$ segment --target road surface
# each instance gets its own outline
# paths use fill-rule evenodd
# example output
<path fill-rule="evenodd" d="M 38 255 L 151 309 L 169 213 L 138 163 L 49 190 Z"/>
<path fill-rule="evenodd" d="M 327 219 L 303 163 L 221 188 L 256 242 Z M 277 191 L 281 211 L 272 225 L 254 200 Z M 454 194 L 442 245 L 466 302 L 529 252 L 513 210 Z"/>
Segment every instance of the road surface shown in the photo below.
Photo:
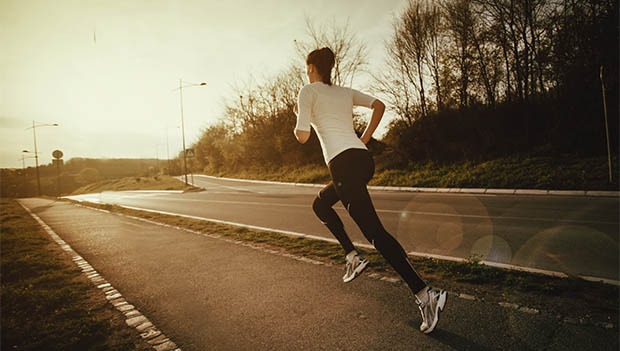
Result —
<path fill-rule="evenodd" d="M 619 280 L 619 198 L 608 197 L 528 195 L 489 195 L 371 191 L 377 211 L 388 231 L 397 238 L 408 252 L 465 258 L 477 255 L 487 261 L 566 273 L 572 275 Z M 72 197 L 76 199 L 89 199 L 101 202 L 222 220 L 331 238 L 331 234 L 315 217 L 311 208 L 312 201 L 319 188 L 279 184 L 252 183 L 211 178 L 195 175 L 194 182 L 206 191 L 192 193 L 106 192 L 100 194 Z M 339 203 L 336 208 L 354 242 L 368 243 Z"/>
<path fill-rule="evenodd" d="M 341 282 L 342 267 L 319 265 L 228 241 L 99 211 L 78 207 L 69 203 L 40 199 L 19 200 L 46 223 L 98 272 L 184 351 L 223 350 L 546 350 L 618 350 L 617 321 L 612 329 L 589 325 L 575 325 L 562 322 L 554 315 L 544 313 L 530 314 L 489 303 L 450 296 L 438 328 L 429 336 L 419 332 L 420 317 L 412 295 L 404 285 L 386 282 L 363 275 L 347 285 Z"/>

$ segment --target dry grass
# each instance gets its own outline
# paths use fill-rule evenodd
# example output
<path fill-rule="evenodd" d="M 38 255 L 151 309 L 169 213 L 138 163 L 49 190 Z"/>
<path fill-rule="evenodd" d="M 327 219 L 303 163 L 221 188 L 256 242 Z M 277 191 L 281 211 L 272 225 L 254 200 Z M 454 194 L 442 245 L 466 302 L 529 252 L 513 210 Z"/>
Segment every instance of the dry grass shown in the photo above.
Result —
<path fill-rule="evenodd" d="M 94 286 L 81 272 L 64 250 L 59 247 L 15 200 L 0 199 L 1 213 L 0 217 L 1 227 L 0 245 L 1 249 L 1 336 L 1 350 L 143 350 L 152 349 L 143 341 L 136 331 L 127 327 L 121 314 L 108 303 L 101 291 Z"/>
<path fill-rule="evenodd" d="M 106 180 L 90 184 L 77 189 L 71 194 L 73 195 L 91 193 L 98 193 L 104 191 L 146 190 L 177 190 L 190 191 L 196 189 L 195 187 L 185 185 L 184 182 L 170 176 L 160 175 L 161 176 L 147 177 L 127 177 L 119 179 L 110 180 Z"/>

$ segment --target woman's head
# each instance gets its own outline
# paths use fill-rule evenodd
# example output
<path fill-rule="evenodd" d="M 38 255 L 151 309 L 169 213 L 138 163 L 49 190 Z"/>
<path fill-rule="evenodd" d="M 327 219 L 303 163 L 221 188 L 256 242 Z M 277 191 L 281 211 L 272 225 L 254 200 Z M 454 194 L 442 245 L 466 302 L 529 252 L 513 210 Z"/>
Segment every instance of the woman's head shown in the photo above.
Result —
<path fill-rule="evenodd" d="M 331 78 L 331 71 L 334 66 L 335 62 L 335 56 L 332 50 L 327 47 L 323 47 L 325 48 L 317 49 L 309 53 L 306 59 L 306 63 L 308 67 L 308 72 L 309 77 L 312 69 L 316 69 L 316 73 L 320 76 L 322 82 L 328 85 L 332 85 Z M 311 64 L 314 68 L 310 68 Z"/>

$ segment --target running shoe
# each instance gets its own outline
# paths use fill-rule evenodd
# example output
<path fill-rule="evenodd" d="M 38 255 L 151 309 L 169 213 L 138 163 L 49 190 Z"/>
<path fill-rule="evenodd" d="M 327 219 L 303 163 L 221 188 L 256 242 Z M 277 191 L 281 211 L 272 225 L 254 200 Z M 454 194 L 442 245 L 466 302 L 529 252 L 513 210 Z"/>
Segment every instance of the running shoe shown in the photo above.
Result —
<path fill-rule="evenodd" d="M 369 262 L 369 261 L 360 255 L 355 255 L 351 260 L 347 260 L 346 267 L 346 272 L 342 279 L 346 284 L 354 279 L 365 269 Z"/>
<path fill-rule="evenodd" d="M 439 320 L 440 314 L 443 310 L 447 299 L 447 292 L 439 289 L 429 288 L 428 293 L 428 301 L 425 303 L 417 303 L 422 316 L 422 323 L 419 330 L 426 334 L 431 333 L 435 328 Z"/>

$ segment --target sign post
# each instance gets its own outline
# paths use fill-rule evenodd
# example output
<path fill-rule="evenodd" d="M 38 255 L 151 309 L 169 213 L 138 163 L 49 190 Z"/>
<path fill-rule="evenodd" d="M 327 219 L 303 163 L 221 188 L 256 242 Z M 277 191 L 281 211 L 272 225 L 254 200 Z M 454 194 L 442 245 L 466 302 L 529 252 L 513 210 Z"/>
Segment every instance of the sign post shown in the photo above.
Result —
<path fill-rule="evenodd" d="M 53 158 L 54 156 L 53 162 L 56 166 L 57 170 L 57 198 L 59 198 L 61 193 L 60 178 L 60 169 L 63 163 L 62 156 L 63 158 L 63 152 L 60 150 L 54 150 L 52 154 Z"/>
<path fill-rule="evenodd" d="M 195 153 L 194 149 L 186 149 L 185 156 L 188 158 L 193 158 L 195 157 Z M 190 170 L 191 182 L 193 186 L 194 182 L 193 173 L 191 169 Z"/>

